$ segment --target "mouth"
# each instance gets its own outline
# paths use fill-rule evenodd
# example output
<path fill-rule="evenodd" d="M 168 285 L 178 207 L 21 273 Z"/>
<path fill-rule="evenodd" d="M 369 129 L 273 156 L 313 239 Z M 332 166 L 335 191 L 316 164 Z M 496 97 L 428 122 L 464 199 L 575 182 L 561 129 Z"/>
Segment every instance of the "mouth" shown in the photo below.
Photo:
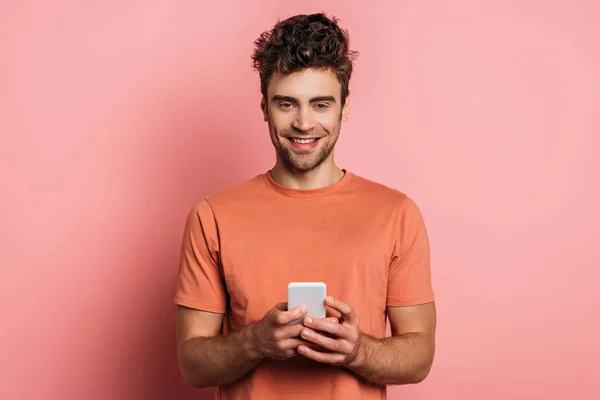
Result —
<path fill-rule="evenodd" d="M 321 138 L 300 138 L 288 137 L 288 139 L 294 143 L 305 144 L 311 143 L 320 139 Z"/>
<path fill-rule="evenodd" d="M 293 148 L 301 150 L 304 150 L 311 149 L 317 146 L 317 144 L 320 139 L 321 138 L 301 138 L 287 137 L 287 138 L 291 143 Z"/>

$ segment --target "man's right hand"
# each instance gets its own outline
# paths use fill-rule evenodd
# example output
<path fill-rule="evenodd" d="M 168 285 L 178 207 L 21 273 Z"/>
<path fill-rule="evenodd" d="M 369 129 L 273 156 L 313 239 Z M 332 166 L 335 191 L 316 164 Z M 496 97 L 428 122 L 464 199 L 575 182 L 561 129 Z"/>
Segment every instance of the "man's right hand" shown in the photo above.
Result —
<path fill-rule="evenodd" d="M 283 360 L 291 358 L 298 354 L 297 349 L 299 345 L 311 346 L 311 343 L 304 340 L 299 336 L 304 327 L 302 323 L 294 325 L 290 323 L 306 316 L 307 310 L 303 306 L 287 311 L 287 303 L 283 302 L 278 304 L 267 312 L 265 316 L 252 327 L 252 339 L 253 347 L 260 357 L 266 357 L 278 360 Z M 328 319 L 338 319 L 330 315 Z"/>
<path fill-rule="evenodd" d="M 253 341 L 253 346 L 261 357 L 266 357 L 278 360 L 284 360 L 295 356 L 299 345 L 305 343 L 299 336 L 303 328 L 302 324 L 291 325 L 290 323 L 305 316 L 307 311 L 306 307 L 298 307 L 287 312 L 287 303 L 283 302 L 278 304 L 270 310 L 267 313 L 262 319 L 255 324 L 252 331 Z"/>

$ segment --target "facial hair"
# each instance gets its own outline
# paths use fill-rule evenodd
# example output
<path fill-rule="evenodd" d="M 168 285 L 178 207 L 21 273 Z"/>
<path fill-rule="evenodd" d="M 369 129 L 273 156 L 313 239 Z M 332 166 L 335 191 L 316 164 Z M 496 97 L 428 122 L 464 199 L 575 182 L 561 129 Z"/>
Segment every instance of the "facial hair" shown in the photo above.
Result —
<path fill-rule="evenodd" d="M 341 113 L 340 117 L 330 133 L 322 135 L 327 132 L 320 128 L 318 130 L 318 136 L 322 136 L 321 140 L 327 138 L 329 141 L 325 146 L 321 145 L 315 155 L 313 152 L 306 154 L 299 154 L 295 152 L 289 147 L 281 145 L 280 140 L 290 140 L 285 137 L 289 135 L 289 130 L 284 130 L 279 133 L 275 132 L 273 125 L 269 119 L 269 128 L 273 144 L 280 159 L 288 170 L 295 172 L 307 172 L 316 168 L 329 158 L 337 142 L 341 128 Z M 314 131 L 310 133 L 316 133 Z"/>

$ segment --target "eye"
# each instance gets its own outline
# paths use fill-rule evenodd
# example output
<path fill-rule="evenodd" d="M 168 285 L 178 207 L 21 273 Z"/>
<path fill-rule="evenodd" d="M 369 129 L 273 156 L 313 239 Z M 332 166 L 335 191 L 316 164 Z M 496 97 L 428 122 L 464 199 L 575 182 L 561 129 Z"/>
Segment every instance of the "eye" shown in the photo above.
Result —
<path fill-rule="evenodd" d="M 279 103 L 279 105 L 280 107 L 285 109 L 293 107 L 292 106 L 292 104 L 288 102 L 281 102 L 283 103 Z"/>
<path fill-rule="evenodd" d="M 329 106 L 328 104 L 324 103 L 317 103 L 315 107 L 320 110 L 324 110 L 328 108 Z"/>

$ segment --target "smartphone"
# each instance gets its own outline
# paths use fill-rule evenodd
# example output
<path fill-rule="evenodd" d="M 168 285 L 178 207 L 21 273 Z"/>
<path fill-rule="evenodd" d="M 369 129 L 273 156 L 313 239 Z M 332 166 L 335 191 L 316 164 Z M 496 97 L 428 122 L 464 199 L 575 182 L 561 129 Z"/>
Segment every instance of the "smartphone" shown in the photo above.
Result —
<path fill-rule="evenodd" d="M 326 312 L 325 300 L 326 296 L 326 284 L 323 282 L 292 282 L 288 284 L 288 310 L 291 310 L 302 305 L 307 307 L 308 311 L 304 317 L 292 322 L 291 324 L 298 324 L 307 316 L 311 316 L 317 318 L 326 318 Z"/>

